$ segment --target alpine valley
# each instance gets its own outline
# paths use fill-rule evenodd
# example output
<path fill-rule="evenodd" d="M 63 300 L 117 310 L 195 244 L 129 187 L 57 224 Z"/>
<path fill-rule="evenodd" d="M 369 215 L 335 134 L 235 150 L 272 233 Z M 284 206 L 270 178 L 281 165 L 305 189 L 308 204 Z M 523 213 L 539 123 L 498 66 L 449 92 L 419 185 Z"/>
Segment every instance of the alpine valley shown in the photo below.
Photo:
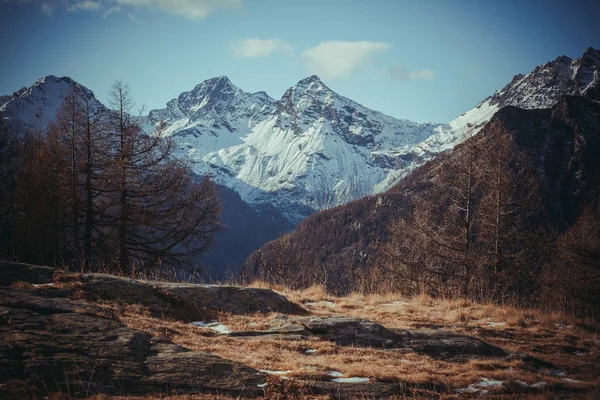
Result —
<path fill-rule="evenodd" d="M 172 137 L 177 147 L 177 155 L 188 160 L 195 175 L 210 174 L 219 186 L 223 200 L 222 222 L 225 228 L 216 236 L 216 246 L 202 260 L 210 267 L 212 278 L 222 278 L 227 269 L 238 270 L 250 253 L 280 234 L 289 231 L 309 215 L 389 190 L 416 168 L 474 135 L 502 108 L 512 106 L 524 109 L 546 109 L 554 107 L 564 95 L 587 96 L 599 88 L 600 51 L 590 48 L 578 59 L 563 56 L 537 67 L 527 75 L 516 75 L 509 84 L 449 123 L 418 123 L 394 118 L 368 108 L 333 91 L 316 76 L 307 77 L 288 89 L 280 100 L 275 100 L 264 92 L 248 93 L 237 87 L 225 76 L 209 79 L 166 103 L 165 108 L 151 111 L 142 118 L 144 129 L 150 132 L 160 126 Z M 47 76 L 9 96 L 0 96 L 0 112 L 5 123 L 17 130 L 43 130 L 54 117 L 57 109 L 73 85 L 81 86 L 69 78 Z M 95 107 L 104 107 L 87 87 L 83 89 Z"/>

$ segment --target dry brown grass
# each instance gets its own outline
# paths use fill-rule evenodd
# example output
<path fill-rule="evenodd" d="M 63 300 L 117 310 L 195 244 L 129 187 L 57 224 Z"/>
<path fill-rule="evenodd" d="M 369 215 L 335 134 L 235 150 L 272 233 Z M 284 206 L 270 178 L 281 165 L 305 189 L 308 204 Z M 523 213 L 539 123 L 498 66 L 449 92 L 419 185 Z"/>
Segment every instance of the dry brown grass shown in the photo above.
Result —
<path fill-rule="evenodd" d="M 33 289 L 34 287 L 31 283 L 22 281 L 17 281 L 12 283 L 11 283 L 10 287 L 14 288 L 27 289 Z"/>
<path fill-rule="evenodd" d="M 433 328 L 477 337 L 508 352 L 529 354 L 559 366 L 568 378 L 583 382 L 566 382 L 563 378 L 532 369 L 519 360 L 473 360 L 461 363 L 435 360 L 428 356 L 407 351 L 337 346 L 333 343 L 313 338 L 295 341 L 273 338 L 240 339 L 218 334 L 206 328 L 200 328 L 170 318 L 156 318 L 140 307 L 118 305 L 117 313 L 124 324 L 168 339 L 193 350 L 205 351 L 261 369 L 280 371 L 291 371 L 287 376 L 297 379 L 323 379 L 330 370 L 340 371 L 346 375 L 366 377 L 379 381 L 401 381 L 418 388 L 433 388 L 438 395 L 454 396 L 454 389 L 464 388 L 485 378 L 501 380 L 507 382 L 503 390 L 517 390 L 511 396 L 519 394 L 513 381 L 518 380 L 530 383 L 547 382 L 548 386 L 541 396 L 548 395 L 557 388 L 565 392 L 582 390 L 590 394 L 600 386 L 600 340 L 600 326 L 596 323 L 578 320 L 561 314 L 476 303 L 464 300 L 437 300 L 424 295 L 408 299 L 393 295 L 365 295 L 355 294 L 340 298 L 329 295 L 318 285 L 303 291 L 292 291 L 277 287 L 278 291 L 297 303 L 316 302 L 309 310 L 315 315 L 348 315 L 372 320 L 392 329 L 412 329 Z M 267 329 L 271 320 L 278 314 L 236 315 L 221 313 L 217 319 L 234 330 L 254 330 Z M 590 351 L 583 355 L 575 355 L 573 348 Z M 306 355 L 306 349 L 318 350 L 315 355 Z M 263 283 L 255 283 L 253 287 L 269 287 Z M 336 306 L 330 306 L 322 301 L 332 301 Z"/>
<path fill-rule="evenodd" d="M 412 389 L 412 395 L 419 397 L 456 398 L 455 390 L 479 382 L 484 378 L 506 381 L 504 388 L 489 393 L 499 398 L 545 398 L 557 394 L 582 396 L 591 399 L 600 394 L 600 324 L 556 313 L 546 313 L 536 310 L 476 303 L 470 301 L 435 299 L 425 295 L 409 298 L 391 294 L 383 295 L 352 294 L 345 297 L 335 297 L 327 294 L 321 286 L 314 286 L 302 291 L 292 291 L 282 287 L 273 287 L 257 281 L 251 287 L 272 288 L 298 303 L 316 303 L 308 308 L 314 316 L 343 315 L 364 318 L 381 324 L 390 329 L 411 330 L 432 328 L 477 337 L 510 353 L 529 354 L 556 365 L 565 372 L 565 377 L 583 382 L 570 382 L 546 372 L 536 370 L 517 359 L 476 359 L 463 362 L 440 361 L 411 351 L 337 346 L 333 343 L 315 338 L 292 341 L 274 337 L 245 339 L 220 335 L 208 328 L 199 328 L 181 320 L 164 315 L 160 317 L 144 307 L 113 302 L 100 302 L 110 314 L 115 316 L 126 325 L 172 341 L 193 350 L 205 351 L 264 370 L 292 371 L 286 375 L 296 381 L 328 379 L 327 371 L 340 371 L 347 377 L 358 376 L 386 382 L 406 382 Z M 215 318 L 235 331 L 268 329 L 271 321 L 280 315 L 275 313 L 269 314 L 238 315 L 219 313 Z M 193 395 L 165 396 L 115 397 L 124 400 L 153 399 L 205 399 L 218 400 L 231 398 L 226 396 Z M 267 399 L 292 398 L 293 391 L 283 395 L 285 381 L 273 377 L 273 384 L 280 392 L 269 391 Z M 515 384 L 516 379 L 527 383 L 546 382 L 547 387 L 536 393 L 525 392 Z M 308 349 L 317 350 L 316 354 L 305 354 Z M 576 355 L 575 351 L 585 351 L 585 355 Z M 108 397 L 96 396 L 94 400 L 100 400 Z M 334 302 L 334 307 L 324 302 Z"/>

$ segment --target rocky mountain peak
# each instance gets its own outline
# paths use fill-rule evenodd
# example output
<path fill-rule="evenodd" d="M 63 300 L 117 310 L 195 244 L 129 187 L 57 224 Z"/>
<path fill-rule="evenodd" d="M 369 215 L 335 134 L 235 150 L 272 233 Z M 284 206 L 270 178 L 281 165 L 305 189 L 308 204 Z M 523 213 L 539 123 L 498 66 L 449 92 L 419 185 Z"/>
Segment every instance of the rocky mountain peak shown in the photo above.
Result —
<path fill-rule="evenodd" d="M 165 109 L 151 111 L 149 117 L 152 122 L 165 121 L 169 124 L 177 120 L 185 119 L 189 122 L 209 127 L 225 126 L 227 130 L 232 131 L 236 129 L 227 126 L 235 119 L 242 115 L 253 114 L 257 112 L 269 112 L 263 106 L 270 107 L 274 101 L 264 92 L 253 94 L 244 92 L 236 86 L 225 75 L 206 80 L 194 87 L 191 91 L 183 92 L 175 99 L 168 102 Z"/>
<path fill-rule="evenodd" d="M 552 108 L 562 95 L 583 95 L 592 88 L 598 86 L 600 79 L 599 73 L 600 61 L 600 52 L 590 47 L 580 58 L 574 59 L 563 55 L 550 62 L 539 65 L 531 72 L 525 75 L 516 75 L 509 85 L 498 91 L 489 99 L 490 104 L 495 105 L 499 108 L 506 106 L 514 106 L 527 109 L 544 108 Z"/>
<path fill-rule="evenodd" d="M 50 121 L 54 119 L 58 110 L 66 96 L 74 89 L 78 90 L 90 101 L 93 108 L 103 108 L 104 106 L 97 100 L 96 100 L 92 91 L 68 77 L 58 77 L 54 75 L 47 75 L 39 79 L 32 86 L 23 88 L 12 94 L 1 99 L 0 110 L 5 121 L 13 126 L 20 132 L 35 131 L 46 128 Z"/>
<path fill-rule="evenodd" d="M 317 75 L 313 75 L 299 81 L 294 87 L 296 92 L 303 94 L 311 94 L 313 95 L 319 93 L 335 93 L 330 88 L 325 85 Z"/>
<path fill-rule="evenodd" d="M 238 88 L 234 86 L 227 76 L 220 76 L 219 77 L 211 78 L 206 80 L 195 87 L 191 92 L 201 92 L 205 93 L 216 92 L 233 92 Z"/>
<path fill-rule="evenodd" d="M 585 60 L 589 60 L 593 63 L 598 64 L 600 64 L 600 51 L 591 47 L 589 47 L 584 54 L 582 58 Z"/>
<path fill-rule="evenodd" d="M 301 123 L 303 119 L 316 119 L 323 117 L 332 120 L 337 121 L 337 117 L 333 106 L 337 99 L 343 98 L 326 86 L 316 74 L 299 81 L 296 85 L 290 87 L 276 104 L 276 112 L 281 116 L 285 116 L 284 120 L 291 118 L 291 125 L 297 125 Z M 285 121 L 282 121 L 284 126 L 288 126 Z"/>

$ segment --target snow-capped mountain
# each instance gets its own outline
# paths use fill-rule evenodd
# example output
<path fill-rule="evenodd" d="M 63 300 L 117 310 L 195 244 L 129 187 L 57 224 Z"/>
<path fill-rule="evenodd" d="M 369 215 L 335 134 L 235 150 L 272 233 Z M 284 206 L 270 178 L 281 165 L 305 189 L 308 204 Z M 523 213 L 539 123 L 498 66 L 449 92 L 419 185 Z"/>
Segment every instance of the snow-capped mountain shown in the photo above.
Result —
<path fill-rule="evenodd" d="M 434 153 L 450 149 L 467 137 L 476 133 L 497 111 L 506 106 L 514 106 L 526 109 L 537 109 L 552 108 L 563 95 L 585 95 L 591 90 L 600 87 L 600 51 L 589 47 L 581 58 L 573 59 L 566 56 L 560 56 L 555 60 L 538 66 L 531 72 L 525 75 L 519 74 L 515 76 L 509 84 L 489 97 L 485 99 L 474 108 L 464 113 L 415 148 L 415 152 Z"/>
<path fill-rule="evenodd" d="M 21 132 L 29 131 L 31 132 L 44 130 L 54 118 L 65 97 L 69 94 L 74 87 L 81 91 L 91 103 L 92 108 L 104 108 L 101 102 L 96 99 L 92 91 L 67 77 L 58 77 L 51 75 L 41 78 L 30 87 L 25 87 L 9 96 L 0 96 L 0 112 L 5 123 L 14 126 L 18 126 Z"/>
<path fill-rule="evenodd" d="M 267 117 L 249 129 L 240 144 L 213 152 L 203 158 L 213 170 L 217 181 L 237 191 L 246 202 L 255 205 L 273 205 L 295 224 L 312 212 L 329 208 L 375 192 L 378 185 L 385 181 L 390 172 L 402 167 L 413 161 L 397 157 L 397 150 L 419 143 L 432 134 L 438 124 L 419 124 L 409 121 L 396 119 L 369 109 L 332 91 L 317 76 L 310 76 L 287 90 Z"/>
<path fill-rule="evenodd" d="M 182 151 L 194 162 L 201 162 L 201 158 L 208 153 L 241 143 L 241 138 L 255 125 L 262 120 L 271 112 L 275 101 L 264 92 L 260 92 L 252 94 L 244 92 L 232 84 L 227 77 L 222 76 L 204 81 L 192 90 L 181 94 L 175 99 L 169 101 L 164 109 L 152 110 L 145 120 L 147 124 L 155 126 L 161 122 L 165 123 L 164 132 L 174 136 Z"/>
<path fill-rule="evenodd" d="M 277 103 L 264 92 L 247 93 L 236 87 L 225 77 L 212 78 L 167 103 L 166 108 L 151 111 L 146 120 L 148 125 L 165 124 L 165 133 L 170 134 L 178 146 L 178 154 L 191 161 L 197 173 L 210 172 L 217 182 L 238 192 L 244 201 L 259 209 L 274 207 L 294 224 L 313 212 L 342 204 L 357 198 L 383 190 L 399 178 L 389 179 L 391 172 L 398 176 L 398 170 L 407 171 L 414 160 L 409 148 L 421 142 L 433 133 L 439 124 L 421 124 L 393 118 L 367 108 L 332 91 L 316 76 L 310 76 L 287 90 Z"/>

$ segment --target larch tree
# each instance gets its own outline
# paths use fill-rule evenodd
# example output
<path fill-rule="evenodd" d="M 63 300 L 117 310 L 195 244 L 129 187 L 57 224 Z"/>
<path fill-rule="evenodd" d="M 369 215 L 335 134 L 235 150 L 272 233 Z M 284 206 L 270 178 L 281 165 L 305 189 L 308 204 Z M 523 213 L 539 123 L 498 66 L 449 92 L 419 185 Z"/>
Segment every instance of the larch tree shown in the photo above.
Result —
<path fill-rule="evenodd" d="M 212 240 L 212 236 L 219 226 L 220 201 L 215 187 L 208 177 L 199 178 L 194 176 L 184 162 L 174 157 L 174 146 L 170 137 L 166 137 L 161 126 L 149 134 L 142 131 L 139 118 L 132 115 L 133 103 L 129 87 L 121 82 L 115 82 L 110 94 L 112 113 L 111 120 L 107 127 L 109 137 L 108 156 L 112 161 L 104 176 L 103 200 L 107 205 L 104 217 L 106 238 L 117 249 L 116 266 L 123 272 L 131 272 L 134 266 L 146 268 L 164 263 L 177 264 L 189 259 L 207 249 Z"/>
<path fill-rule="evenodd" d="M 441 287 L 446 284 L 452 287 L 458 285 L 463 296 L 470 296 L 479 261 L 475 249 L 476 236 L 474 231 L 475 209 L 478 197 L 479 184 L 476 173 L 479 151 L 478 143 L 472 138 L 457 146 L 450 157 L 446 157 L 437 170 L 433 179 L 434 185 L 431 190 L 416 197 L 413 222 L 422 237 L 416 240 L 427 244 L 427 271 L 437 277 Z"/>
<path fill-rule="evenodd" d="M 535 238 L 537 232 L 532 229 L 532 220 L 536 211 L 541 209 L 540 183 L 534 167 L 527 155 L 516 145 L 514 136 L 497 120 L 487 127 L 482 142 L 482 162 L 480 171 L 483 193 L 478 212 L 477 223 L 481 246 L 485 254 L 485 262 L 492 292 L 494 292 L 496 298 L 522 290 L 518 286 L 527 285 L 536 271 L 532 271 L 532 257 L 534 247 L 538 245 Z"/>

